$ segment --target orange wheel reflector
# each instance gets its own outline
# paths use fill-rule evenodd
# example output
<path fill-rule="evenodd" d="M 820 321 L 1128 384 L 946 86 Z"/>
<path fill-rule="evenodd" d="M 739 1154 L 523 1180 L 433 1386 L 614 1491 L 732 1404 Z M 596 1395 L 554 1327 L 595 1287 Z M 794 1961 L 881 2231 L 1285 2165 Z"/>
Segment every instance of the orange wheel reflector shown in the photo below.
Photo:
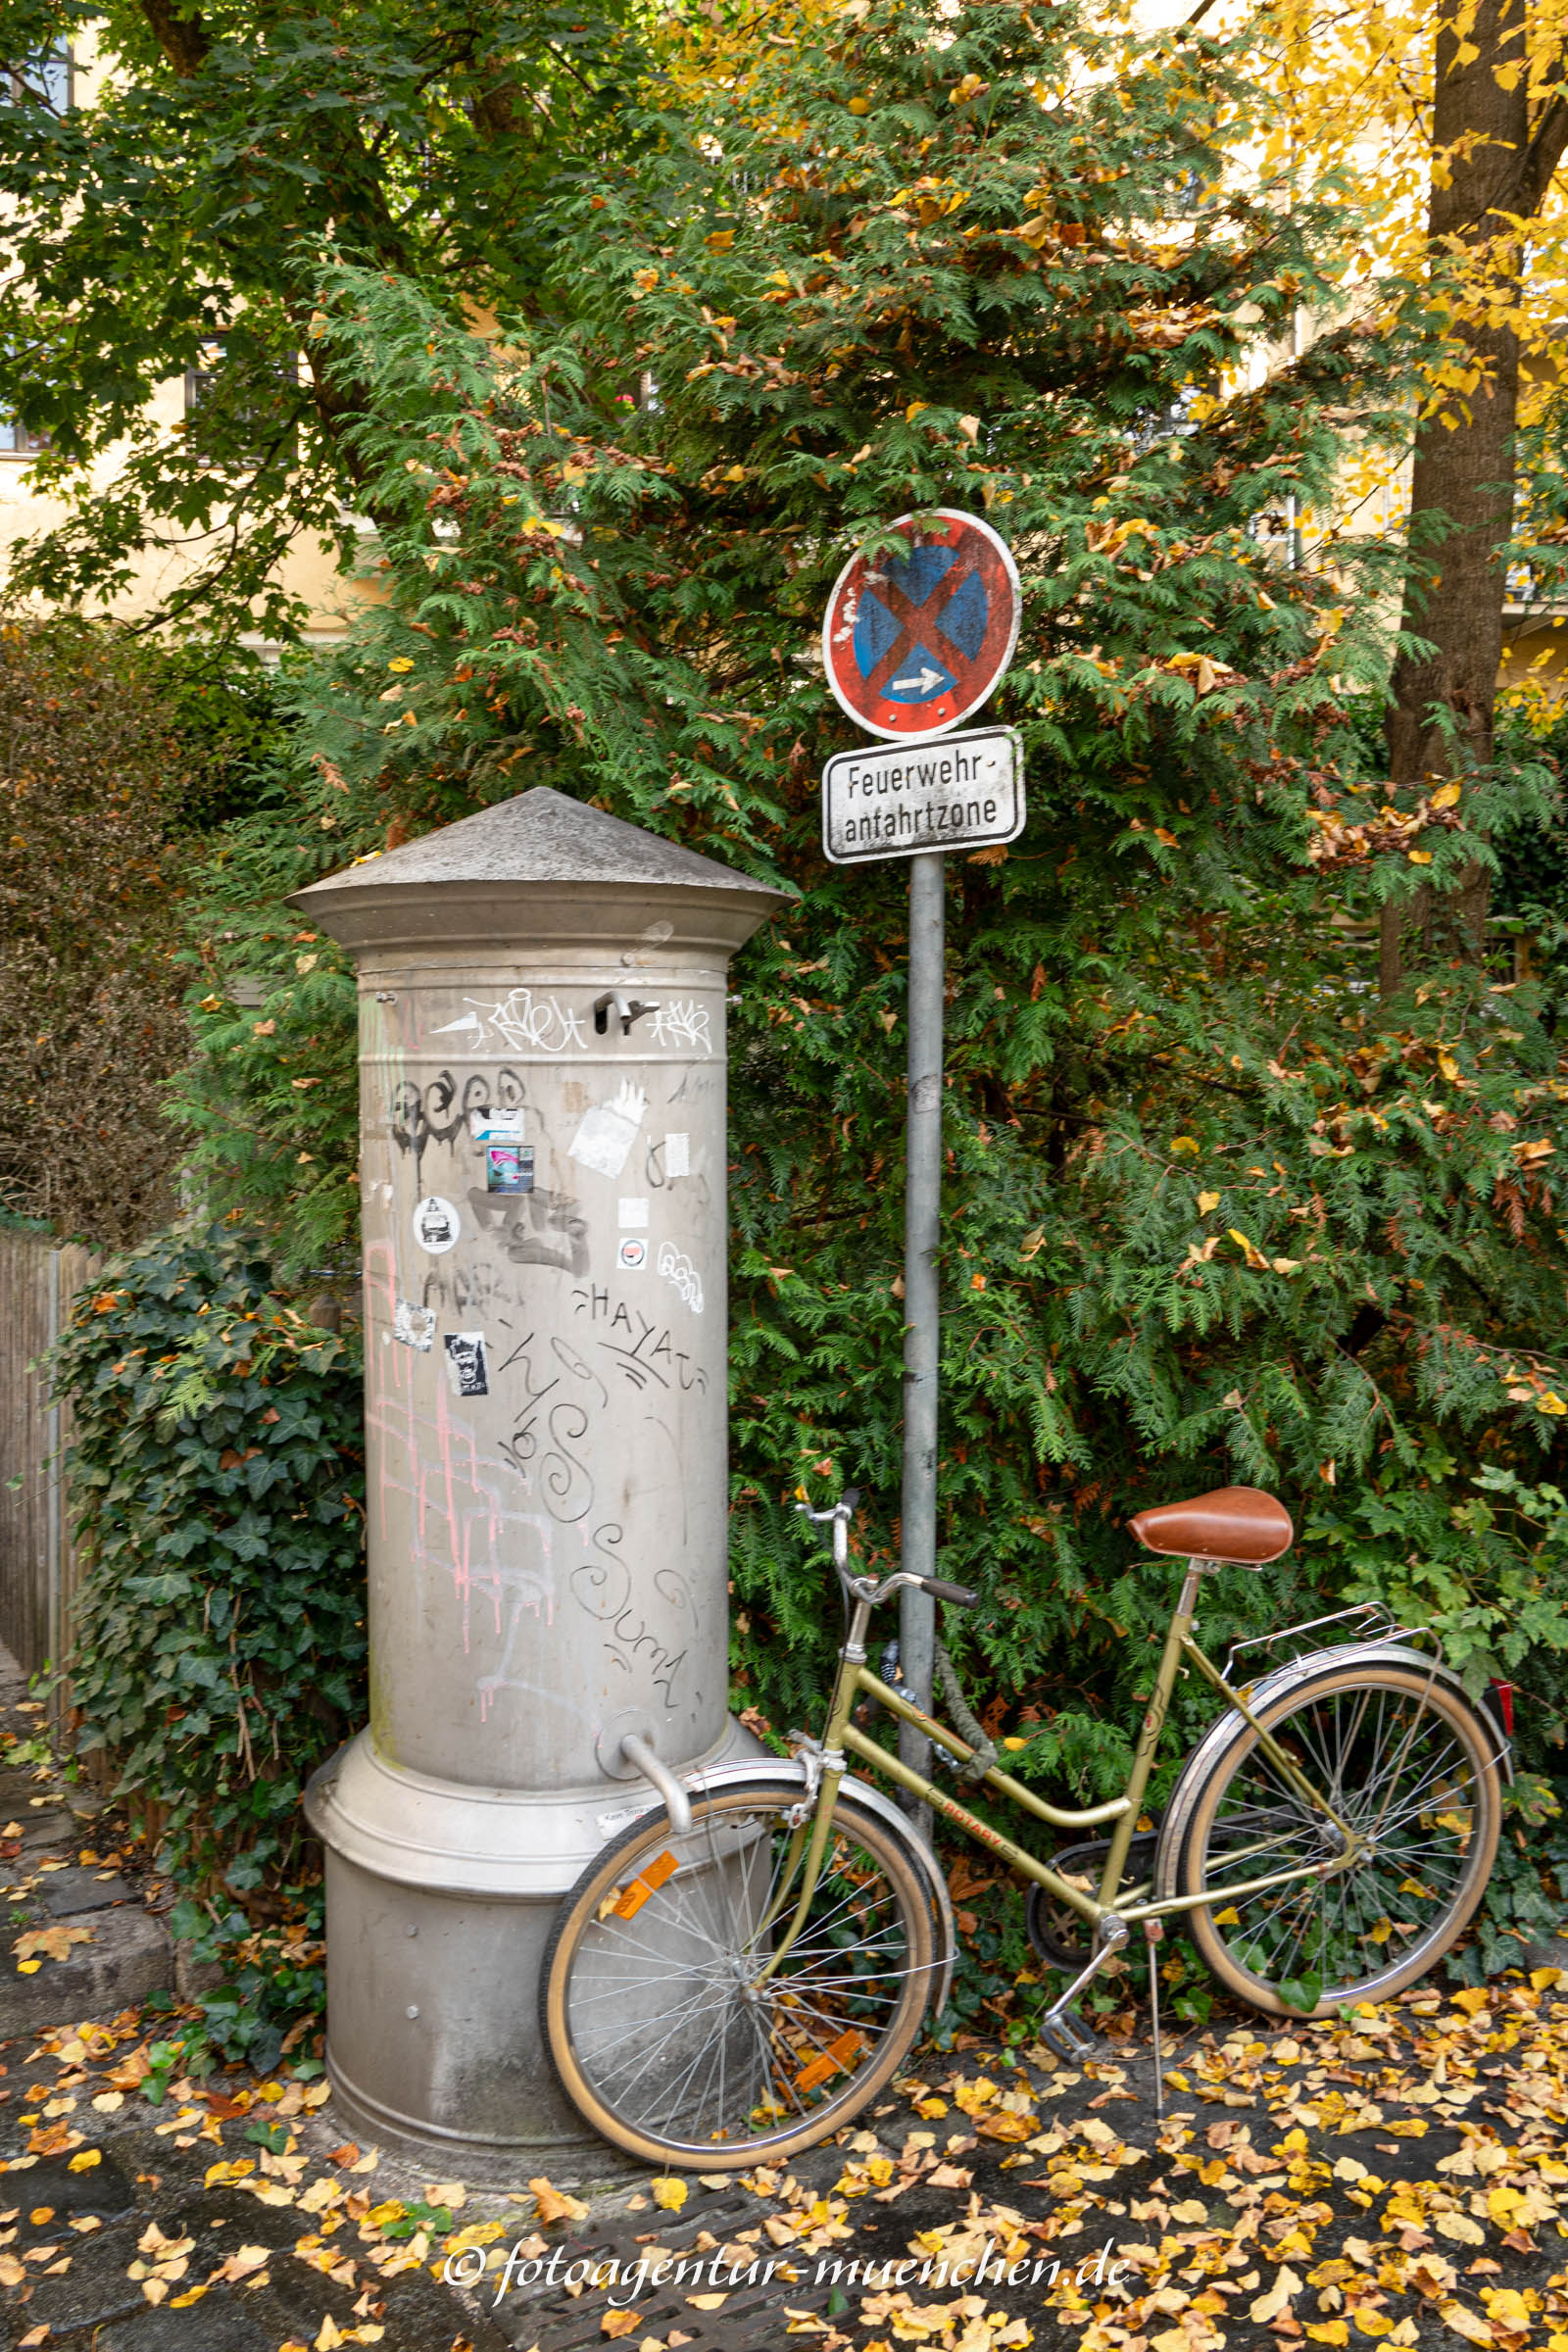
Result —
<path fill-rule="evenodd" d="M 862 2036 L 858 2031 L 852 2030 L 842 2035 L 824 2051 L 808 2063 L 796 2080 L 797 2091 L 808 2091 L 818 2086 L 836 2073 L 847 2068 L 862 2046 Z"/>
<path fill-rule="evenodd" d="M 666 1849 L 655 1858 L 622 1891 L 612 1907 L 613 1915 L 625 1919 L 633 1918 L 650 1897 L 675 1873 L 679 1866 L 675 1856 Z"/>

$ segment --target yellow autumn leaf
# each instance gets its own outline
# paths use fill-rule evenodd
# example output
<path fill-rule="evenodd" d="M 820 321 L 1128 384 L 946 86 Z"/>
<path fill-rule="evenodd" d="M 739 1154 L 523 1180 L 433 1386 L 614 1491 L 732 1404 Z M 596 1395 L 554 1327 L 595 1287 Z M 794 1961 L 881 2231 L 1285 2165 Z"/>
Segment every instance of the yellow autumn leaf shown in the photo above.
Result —
<path fill-rule="evenodd" d="M 1212 1915 L 1213 1924 L 1219 1926 L 1233 1926 L 1240 1925 L 1240 1915 L 1233 1905 Z"/>
<path fill-rule="evenodd" d="M 1543 1393 L 1536 1400 L 1537 1410 L 1549 1415 L 1561 1415 L 1568 1412 L 1568 1404 L 1554 1392 L 1548 1390 Z"/>
<path fill-rule="evenodd" d="M 1258 1270 L 1268 1270 L 1268 1260 L 1253 1243 L 1240 1230 L 1232 1228 L 1228 1232 L 1228 1236 L 1243 1251 L 1248 1267 Z"/>
<path fill-rule="evenodd" d="M 1439 1069 L 1444 1078 L 1451 1082 L 1457 1081 L 1460 1075 L 1459 1065 L 1451 1053 L 1445 1049 L 1440 1049 L 1437 1057 Z"/>
<path fill-rule="evenodd" d="M 1451 2004 L 1473 2017 L 1490 2005 L 1490 1995 L 1484 1987 L 1472 1987 L 1457 1989 L 1450 1997 Z"/>
<path fill-rule="evenodd" d="M 96 1931 L 92 1928 L 60 1925 L 49 1928 L 30 1931 L 17 1938 L 12 1948 L 21 1964 L 43 1955 L 62 1961 L 68 1958 L 74 1944 L 94 1940 Z"/>
<path fill-rule="evenodd" d="M 717 253 L 728 252 L 733 245 L 736 233 L 735 229 L 726 229 L 712 232 L 708 235 L 705 241 L 710 251 Z"/>
<path fill-rule="evenodd" d="M 680 2212 L 688 2198 L 688 2184 L 681 2179 L 669 2176 L 656 2178 L 650 2185 L 656 2205 L 664 2210 Z"/>
<path fill-rule="evenodd" d="M 1478 2345 L 1493 2346 L 1496 2340 L 1490 2323 L 1453 2298 L 1438 2306 L 1440 2315 L 1447 2328 Z"/>
<path fill-rule="evenodd" d="M 1189 1152 L 1199 1155 L 1200 1148 L 1197 1140 L 1189 1135 L 1179 1134 L 1171 1139 L 1170 1150 L 1174 1152 Z"/>
<path fill-rule="evenodd" d="M 1222 1195 L 1213 1191 L 1201 1191 L 1198 1196 L 1198 1207 L 1200 1215 L 1206 1215 L 1219 1205 Z"/>
<path fill-rule="evenodd" d="M 1412 849 L 1406 853 L 1408 861 L 1421 865 L 1433 863 L 1433 854 L 1422 850 Z"/>
<path fill-rule="evenodd" d="M 543 2224 L 564 2219 L 585 2219 L 589 2208 L 576 2198 L 556 2189 L 545 2176 L 529 2179 L 527 2186 L 536 2200 L 536 2218 Z"/>
<path fill-rule="evenodd" d="M 905 413 L 906 421 L 912 422 L 918 415 L 924 412 L 931 405 L 923 401 L 916 400 L 909 403 L 906 407 Z"/>
<path fill-rule="evenodd" d="M 97 2167 L 102 2161 L 101 2150 L 95 2147 L 82 2149 L 69 2159 L 68 2170 L 73 2173 L 81 2173 Z"/>
<path fill-rule="evenodd" d="M 848 112 L 858 117 L 866 117 L 870 111 L 870 103 L 865 97 L 857 97 L 848 101 Z"/>
<path fill-rule="evenodd" d="M 1456 782 L 1450 781 L 1438 789 L 1431 797 L 1431 808 L 1437 810 L 1442 810 L 1451 808 L 1457 804 L 1461 796 L 1461 786 Z"/>
<path fill-rule="evenodd" d="M 1286 2264 L 1282 2264 L 1272 2286 L 1251 2302 L 1249 2315 L 1254 2322 L 1266 2323 L 1277 2318 L 1290 2307 L 1293 2298 L 1301 2291 L 1302 2279 Z"/>
<path fill-rule="evenodd" d="M 1325 2344 L 1344 2347 L 1348 2341 L 1348 2329 L 1347 2324 L 1340 2320 L 1332 2320 L 1317 2324 L 1308 2324 L 1304 2331 L 1308 2339 Z"/>
<path fill-rule="evenodd" d="M 415 662 L 412 659 L 404 657 L 390 659 L 387 664 L 389 671 L 396 673 L 406 673 L 412 671 L 415 666 Z"/>

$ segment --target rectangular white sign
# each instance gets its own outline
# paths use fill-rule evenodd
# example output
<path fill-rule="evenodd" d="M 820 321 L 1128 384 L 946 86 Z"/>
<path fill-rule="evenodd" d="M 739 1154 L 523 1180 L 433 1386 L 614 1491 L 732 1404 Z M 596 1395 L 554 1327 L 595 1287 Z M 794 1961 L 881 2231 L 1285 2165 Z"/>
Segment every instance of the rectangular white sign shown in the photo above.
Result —
<path fill-rule="evenodd" d="M 897 744 L 887 743 L 834 756 L 823 770 L 822 830 L 824 853 L 831 862 L 848 863 L 1009 842 L 1022 831 L 1026 814 L 1021 739 L 1013 728 L 996 727 Z"/>

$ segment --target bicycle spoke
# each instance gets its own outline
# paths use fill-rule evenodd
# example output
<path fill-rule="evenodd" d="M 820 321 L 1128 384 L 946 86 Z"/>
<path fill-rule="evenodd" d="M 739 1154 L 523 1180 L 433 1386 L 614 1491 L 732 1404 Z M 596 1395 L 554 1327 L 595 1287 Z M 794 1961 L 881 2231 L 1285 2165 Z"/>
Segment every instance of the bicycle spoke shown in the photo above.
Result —
<path fill-rule="evenodd" d="M 886 2050 L 897 2056 L 909 2045 L 938 1959 L 929 1956 L 929 1912 L 910 1868 L 900 1861 L 899 1837 L 835 1810 L 808 1902 L 802 1902 L 806 1851 L 790 1820 L 799 1798 L 728 1803 L 695 1798 L 693 1829 L 678 1840 L 662 1824 L 621 1842 L 616 1877 L 587 1880 L 598 1912 L 579 1918 L 563 1994 L 573 2067 L 597 2101 L 655 2145 L 694 2156 L 705 2147 L 759 2151 L 863 2102 L 875 2064 L 886 2081 Z M 640 1890 L 632 1921 L 617 1917 L 613 1900 L 665 1855 L 663 1883 Z"/>
<path fill-rule="evenodd" d="M 1312 1809 L 1253 1737 L 1215 1761 L 1223 1779 L 1207 1816 L 1202 1854 L 1192 1854 L 1190 1884 L 1206 1893 L 1206 1936 L 1220 1938 L 1220 1951 L 1258 1988 L 1316 1981 L 1322 2001 L 1353 1995 L 1394 1976 L 1408 1982 L 1411 1961 L 1446 1948 L 1477 1896 L 1471 1847 L 1495 1838 L 1495 1817 L 1477 1772 L 1490 1747 L 1468 1742 L 1459 1726 L 1475 1723 L 1438 1684 L 1349 1669 L 1338 1685 L 1308 1687 L 1266 1718 L 1273 1741 L 1361 1841 L 1341 1870 L 1250 1894 L 1228 1894 L 1225 1881 L 1327 1860 L 1337 1851 L 1332 1824 Z"/>

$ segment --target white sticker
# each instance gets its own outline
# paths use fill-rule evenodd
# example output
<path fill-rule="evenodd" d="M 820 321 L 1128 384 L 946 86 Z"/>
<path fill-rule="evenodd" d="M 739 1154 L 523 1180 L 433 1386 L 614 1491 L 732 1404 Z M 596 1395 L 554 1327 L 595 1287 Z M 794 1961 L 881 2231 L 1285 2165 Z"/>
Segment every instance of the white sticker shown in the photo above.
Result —
<path fill-rule="evenodd" d="M 618 1226 L 621 1230 L 648 1228 L 649 1223 L 649 1200 L 623 1197 L 617 1202 Z"/>
<path fill-rule="evenodd" d="M 446 1334 L 444 1341 L 449 1381 L 455 1394 L 461 1398 L 488 1396 L 486 1349 L 484 1336 L 478 1332 Z"/>
<path fill-rule="evenodd" d="M 664 1169 L 666 1178 L 671 1180 L 689 1175 L 690 1165 L 689 1135 L 685 1133 L 667 1133 L 664 1140 Z"/>
<path fill-rule="evenodd" d="M 518 1109 L 510 1111 L 476 1110 L 469 1112 L 469 1123 L 472 1140 L 478 1145 L 491 1144 L 521 1143 L 524 1139 L 523 1112 Z"/>
<path fill-rule="evenodd" d="M 461 1234 L 461 1222 L 457 1207 L 443 1196 L 425 1196 L 416 1206 L 412 1220 L 415 1239 L 424 1250 L 431 1254 L 442 1254 L 454 1247 Z"/>
<path fill-rule="evenodd" d="M 617 1262 L 621 1270 L 641 1270 L 647 1263 L 648 1243 L 640 1239 L 624 1239 L 618 1244 Z"/>
<path fill-rule="evenodd" d="M 417 1306 L 398 1297 L 394 1305 L 393 1337 L 422 1352 L 431 1349 L 436 1324 L 436 1309 Z"/>
<path fill-rule="evenodd" d="M 609 1101 L 590 1107 L 583 1116 L 569 1149 L 570 1155 L 588 1168 L 613 1179 L 620 1176 L 647 1108 L 647 1096 L 629 1081 L 623 1081 L 616 1095 Z"/>
<path fill-rule="evenodd" d="M 704 1310 L 704 1296 L 700 1276 L 688 1257 L 666 1241 L 662 1245 L 658 1262 L 658 1273 L 671 1283 L 693 1312 L 700 1315 Z"/>

